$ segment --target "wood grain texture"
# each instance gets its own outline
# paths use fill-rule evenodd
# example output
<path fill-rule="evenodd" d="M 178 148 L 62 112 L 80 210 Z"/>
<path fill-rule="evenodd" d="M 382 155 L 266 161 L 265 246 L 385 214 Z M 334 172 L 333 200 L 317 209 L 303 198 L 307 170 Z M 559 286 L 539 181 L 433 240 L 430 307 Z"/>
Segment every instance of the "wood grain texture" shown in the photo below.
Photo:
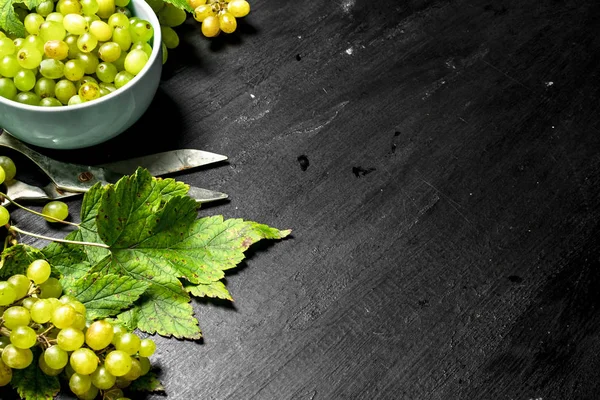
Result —
<path fill-rule="evenodd" d="M 242 266 L 227 276 L 234 303 L 193 302 L 205 336 L 202 344 L 158 338 L 157 364 L 170 399 L 598 399 L 600 384 L 599 244 L 596 238 L 600 219 L 599 51 L 600 3 L 590 0 L 473 0 L 335 1 L 289 2 L 254 0 L 253 9 L 236 34 L 210 41 L 200 36 L 198 23 L 189 20 L 180 28 L 182 47 L 172 52 L 150 112 L 126 134 L 91 150 L 44 153 L 64 160 L 99 163 L 161 150 L 190 147 L 229 155 L 229 163 L 178 176 L 184 182 L 229 193 L 231 201 L 206 208 L 201 214 L 224 214 L 293 229 L 292 239 L 253 248 Z M 55 234 L 47 225 L 14 211 L 23 228 Z M 166 137 L 156 126 L 162 120 L 170 121 Z"/>

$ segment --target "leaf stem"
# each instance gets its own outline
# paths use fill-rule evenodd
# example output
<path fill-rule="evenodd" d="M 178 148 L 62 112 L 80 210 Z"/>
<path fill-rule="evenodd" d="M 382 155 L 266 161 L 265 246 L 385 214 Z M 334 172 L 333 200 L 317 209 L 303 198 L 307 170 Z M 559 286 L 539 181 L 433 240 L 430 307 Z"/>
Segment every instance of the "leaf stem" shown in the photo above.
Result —
<path fill-rule="evenodd" d="M 34 210 L 21 205 L 13 200 L 5 194 L 1 192 L 0 191 L 0 196 L 4 197 L 5 198 L 12 204 L 26 211 L 44 218 L 48 218 L 57 222 L 78 227 L 80 226 L 80 224 L 62 220 L 60 220 L 51 216 L 43 214 Z"/>
<path fill-rule="evenodd" d="M 19 233 L 45 240 L 62 243 L 69 244 L 89 246 L 98 247 L 108 249 L 109 247 L 108 245 L 101 243 L 75 241 L 63 239 L 55 238 L 37 234 L 31 232 L 25 231 L 15 226 L 11 226 L 10 229 Z"/>

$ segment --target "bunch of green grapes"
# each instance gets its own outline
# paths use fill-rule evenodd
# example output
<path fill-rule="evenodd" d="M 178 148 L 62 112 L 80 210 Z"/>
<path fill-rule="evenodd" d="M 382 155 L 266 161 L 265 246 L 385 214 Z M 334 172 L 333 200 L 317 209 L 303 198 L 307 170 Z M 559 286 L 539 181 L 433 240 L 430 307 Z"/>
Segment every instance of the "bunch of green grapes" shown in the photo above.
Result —
<path fill-rule="evenodd" d="M 65 220 L 69 214 L 68 205 L 61 201 L 50 201 L 44 205 L 41 213 L 48 222 L 56 222 Z M 0 184 L 11 181 L 16 176 L 16 166 L 12 159 L 6 156 L 0 156 Z M 10 213 L 5 207 L 0 205 L 0 227 L 8 224 L 10 220 Z"/>
<path fill-rule="evenodd" d="M 23 369 L 35 362 L 43 373 L 50 376 L 60 376 L 67 379 L 70 390 L 80 399 L 95 399 L 100 395 L 105 399 L 124 399 L 123 391 L 131 382 L 148 373 L 151 367 L 149 357 L 155 352 L 156 344 L 150 339 L 144 339 L 106 320 L 98 320 L 91 323 L 86 321 L 86 307 L 74 297 L 62 294 L 62 287 L 58 279 L 51 277 L 51 267 L 46 260 L 40 259 L 32 262 L 28 267 L 25 275 L 17 274 L 0 283 L 0 307 L 4 308 L 0 325 L 0 386 L 4 386 L 11 382 L 14 369 Z M 36 361 L 31 348 L 39 345 L 43 350 Z"/>
<path fill-rule="evenodd" d="M 11 38 L 0 32 L 0 96 L 25 104 L 37 106 L 52 106 L 73 105 L 97 99 L 126 85 L 144 68 L 153 50 L 149 42 L 154 33 L 152 25 L 147 21 L 131 15 L 131 11 L 126 7 L 130 0 L 46 0 L 23 16 L 23 22 L 28 35 L 24 38 Z"/>

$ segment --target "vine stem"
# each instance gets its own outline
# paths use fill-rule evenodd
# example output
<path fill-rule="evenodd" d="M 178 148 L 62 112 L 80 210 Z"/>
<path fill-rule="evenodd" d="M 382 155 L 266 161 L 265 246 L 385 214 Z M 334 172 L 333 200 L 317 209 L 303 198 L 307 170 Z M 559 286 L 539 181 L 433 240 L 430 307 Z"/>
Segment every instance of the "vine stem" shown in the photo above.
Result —
<path fill-rule="evenodd" d="M 0 192 L 0 196 L 4 197 L 5 198 L 12 204 L 26 211 L 44 218 L 48 218 L 54 220 L 54 222 L 57 222 L 78 227 L 80 226 L 80 224 L 62 220 L 60 220 L 51 216 L 43 214 L 27 207 L 23 206 L 18 203 L 14 201 L 4 193 Z"/>
<path fill-rule="evenodd" d="M 63 239 L 55 238 L 37 234 L 23 230 L 15 226 L 10 226 L 10 230 L 26 235 L 45 240 L 62 243 L 69 244 L 89 246 L 98 247 L 108 249 L 109 247 L 108 245 L 101 243 L 75 241 Z"/>

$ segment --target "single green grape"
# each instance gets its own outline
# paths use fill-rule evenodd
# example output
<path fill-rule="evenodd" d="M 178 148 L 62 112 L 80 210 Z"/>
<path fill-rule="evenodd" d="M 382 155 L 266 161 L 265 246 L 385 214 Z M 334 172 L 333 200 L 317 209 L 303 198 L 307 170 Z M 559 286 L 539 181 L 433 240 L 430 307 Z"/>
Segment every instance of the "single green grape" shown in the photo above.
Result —
<path fill-rule="evenodd" d="M 131 361 L 132 361 L 132 365 L 128 373 L 121 378 L 131 381 L 133 381 L 139 378 L 142 374 L 142 369 L 141 364 L 139 360 L 135 358 L 132 358 Z"/>
<path fill-rule="evenodd" d="M 162 57 L 162 64 L 165 64 L 168 58 L 168 50 L 164 42 L 161 43 Z"/>
<path fill-rule="evenodd" d="M 63 14 L 62 14 L 59 12 L 52 12 L 46 16 L 46 22 L 51 21 L 60 23 L 62 26 L 62 22 L 64 18 Z"/>
<path fill-rule="evenodd" d="M 146 357 L 141 356 L 137 359 L 140 361 L 141 368 L 141 372 L 142 376 L 147 374 L 150 370 L 151 369 L 151 365 L 150 360 Z"/>
<path fill-rule="evenodd" d="M 218 16 L 208 16 L 202 21 L 201 30 L 204 36 L 209 37 L 215 37 L 219 34 L 220 30 L 220 24 Z"/>
<path fill-rule="evenodd" d="M 70 327 L 69 328 L 65 328 L 60 331 L 57 336 L 57 343 L 60 348 L 66 351 L 73 351 L 81 348 L 84 342 L 85 338 L 84 334 L 81 330 Z"/>
<path fill-rule="evenodd" d="M 0 75 L 7 78 L 13 78 L 21 68 L 17 58 L 16 54 L 10 54 L 6 55 L 0 59 Z"/>
<path fill-rule="evenodd" d="M 66 79 L 64 79 L 57 82 L 55 88 L 55 97 L 64 105 L 66 105 L 71 97 L 77 95 L 77 90 L 74 83 Z"/>
<path fill-rule="evenodd" d="M 244 17 L 249 14 L 250 10 L 250 5 L 248 1 L 244 0 L 234 0 L 229 2 L 227 9 L 234 17 L 239 18 Z"/>
<path fill-rule="evenodd" d="M 34 92 L 43 99 L 46 98 L 55 98 L 55 90 L 56 84 L 54 80 L 48 78 L 42 77 L 37 80 L 34 88 Z"/>
<path fill-rule="evenodd" d="M 37 259 L 32 262 L 28 267 L 25 275 L 35 283 L 39 285 L 46 281 L 50 277 L 51 269 L 50 264 L 46 260 L 42 259 Z"/>
<path fill-rule="evenodd" d="M 27 69 L 21 69 L 13 79 L 15 85 L 18 90 L 23 91 L 29 91 L 33 89 L 35 85 L 36 81 L 36 77 L 35 73 L 31 70 Z"/>
<path fill-rule="evenodd" d="M 109 17 L 107 22 L 110 27 L 114 29 L 114 28 L 119 27 L 123 28 L 125 27 L 129 27 L 129 19 L 124 14 L 120 13 L 114 13 Z M 163 0 L 157 0 L 162 3 Z"/>
<path fill-rule="evenodd" d="M 69 214 L 69 210 L 67 204 L 61 201 L 51 201 L 44 206 L 41 212 L 45 217 L 48 222 L 53 222 L 62 221 L 66 219 Z"/>
<path fill-rule="evenodd" d="M 130 0 L 115 0 L 115 6 L 120 7 L 126 7 L 130 2 Z"/>
<path fill-rule="evenodd" d="M 115 349 L 123 351 L 129 355 L 133 355 L 137 353 L 140 349 L 141 341 L 137 335 L 133 333 L 128 332 L 120 335 L 115 343 Z"/>
<path fill-rule="evenodd" d="M 130 82 L 134 77 L 134 75 L 126 71 L 121 71 L 115 76 L 114 83 L 116 88 L 118 89 L 124 86 Z"/>
<path fill-rule="evenodd" d="M 81 60 L 77 59 L 73 59 L 66 62 L 64 69 L 64 74 L 65 78 L 69 80 L 74 82 L 78 81 L 84 77 L 85 73 L 85 63 Z"/>
<path fill-rule="evenodd" d="M 26 46 L 34 47 L 39 50 L 43 55 L 44 47 L 44 42 L 36 35 L 31 34 L 26 37 L 24 42 L 23 47 Z"/>
<path fill-rule="evenodd" d="M 185 21 L 187 17 L 187 12 L 169 3 L 166 3 L 157 14 L 160 24 L 172 27 L 180 26 Z"/>
<path fill-rule="evenodd" d="M 68 45 L 68 52 L 67 57 L 70 59 L 75 59 L 77 55 L 81 53 L 81 52 L 77 46 L 77 44 L 78 36 L 74 35 L 69 35 L 65 37 L 63 41 Z"/>
<path fill-rule="evenodd" d="M 103 62 L 98 65 L 96 71 L 96 75 L 100 81 L 107 83 L 115 82 L 113 81 L 118 72 L 117 68 L 112 63 L 108 62 Z"/>
<path fill-rule="evenodd" d="M 161 28 L 162 39 L 164 44 L 165 44 L 168 49 L 173 49 L 179 46 L 180 40 L 178 35 L 174 29 L 170 27 L 162 25 L 160 28 Z"/>
<path fill-rule="evenodd" d="M 60 296 L 62 292 L 62 286 L 59 280 L 53 277 L 49 277 L 46 281 L 39 286 L 40 291 L 39 298 L 43 299 L 52 298 L 56 298 Z M 57 99 L 51 98 L 47 99 L 52 99 L 59 103 Z M 61 105 L 63 104 L 58 104 Z"/>
<path fill-rule="evenodd" d="M 0 156 L 0 166 L 4 170 L 5 174 L 5 180 L 8 181 L 12 180 L 15 177 L 16 173 L 16 166 L 12 159 L 6 156 Z"/>
<path fill-rule="evenodd" d="M 64 330 L 72 325 L 76 318 L 76 312 L 74 308 L 67 304 L 58 307 L 53 311 L 51 321 L 57 328 Z"/>
<path fill-rule="evenodd" d="M 28 277 L 22 274 L 14 274 L 6 280 L 11 283 L 15 289 L 16 296 L 16 300 L 19 300 L 25 297 L 30 289 L 31 283 Z"/>
<path fill-rule="evenodd" d="M 13 329 L 10 334 L 10 340 L 13 345 L 21 349 L 28 349 L 32 347 L 36 344 L 37 340 L 37 336 L 35 331 L 31 327 L 27 326 L 20 325 Z"/>
<path fill-rule="evenodd" d="M 28 297 L 22 300 L 22 306 L 29 310 L 31 315 L 31 309 L 34 303 L 36 303 L 39 299 L 35 297 Z M 31 316 L 32 318 L 33 321 L 33 316 Z"/>
<path fill-rule="evenodd" d="M 85 335 L 85 342 L 91 349 L 96 350 L 101 350 L 105 348 L 110 345 L 112 341 L 114 336 L 114 332 L 112 324 L 105 320 L 99 320 L 92 323 L 87 329 Z"/>
<path fill-rule="evenodd" d="M 1 77 L 0 80 L 0 96 L 1 96 L 10 100 L 12 100 L 16 97 L 17 93 L 17 89 L 12 79 L 8 78 Z M 4 182 L 4 179 L 1 181 Z"/>
<path fill-rule="evenodd" d="M 74 373 L 69 380 L 69 387 L 73 393 L 77 395 L 86 393 L 90 389 L 92 385 L 91 377 L 87 375 L 77 374 L 79 373 Z"/>
<path fill-rule="evenodd" d="M 5 55 L 14 54 L 16 54 L 15 53 L 17 49 L 13 41 L 6 37 L 4 37 L 0 39 L 0 57 L 4 57 Z"/>
<path fill-rule="evenodd" d="M 67 105 L 71 106 L 74 105 L 81 104 L 85 102 L 79 95 L 73 95 L 69 100 Z"/>
<path fill-rule="evenodd" d="M 140 49 L 132 49 L 126 57 L 124 65 L 125 70 L 134 76 L 140 73 L 148 61 L 149 58 L 145 51 Z"/>
<path fill-rule="evenodd" d="M 52 367 L 48 366 L 43 356 L 38 357 L 38 365 L 39 367 L 45 375 L 50 376 L 56 376 L 60 374 L 63 370 L 62 368 L 58 369 L 50 368 Z"/>
<path fill-rule="evenodd" d="M 73 14 L 68 14 L 64 16 L 63 21 L 63 25 L 67 32 L 74 35 L 82 35 L 90 30 L 90 28 L 85 18 L 81 15 L 72 13 Z"/>
<path fill-rule="evenodd" d="M 56 5 L 56 9 L 64 16 L 74 14 L 80 14 L 82 8 L 80 2 L 77 0 L 59 0 Z"/>
<path fill-rule="evenodd" d="M 105 19 L 109 18 L 115 11 L 115 4 L 114 0 L 97 0 L 99 7 L 99 8 L 96 14 L 100 17 L 100 18 Z"/>
<path fill-rule="evenodd" d="M 235 17 L 229 12 L 224 12 L 219 15 L 219 26 L 221 31 L 228 34 L 232 33 L 236 30 L 237 26 L 237 22 Z"/>
<path fill-rule="evenodd" d="M 113 30 L 112 41 L 118 43 L 122 51 L 128 51 L 132 43 L 132 40 L 129 28 L 129 26 L 122 27 L 120 26 L 115 26 Z"/>
<path fill-rule="evenodd" d="M 3 349 L 1 358 L 4 363 L 9 367 L 15 369 L 23 369 L 27 367 L 32 363 L 33 359 L 33 352 L 29 349 L 21 349 L 17 347 L 12 344 L 9 344 Z"/>
<path fill-rule="evenodd" d="M 109 372 L 104 365 L 100 365 L 91 375 L 93 385 L 100 389 L 105 390 L 109 389 L 115 385 L 116 377 Z"/>
<path fill-rule="evenodd" d="M 162 0 L 146 0 L 146 3 L 152 8 L 156 15 L 162 8 L 163 8 L 166 3 Z"/>
<path fill-rule="evenodd" d="M 141 340 L 139 350 L 139 356 L 144 357 L 149 357 L 154 354 L 155 350 L 156 350 L 156 346 L 155 342 L 151 339 L 146 338 Z"/>
<path fill-rule="evenodd" d="M 199 6 L 194 9 L 194 11 L 193 16 L 195 20 L 199 22 L 203 22 L 206 18 L 215 16 L 216 14 L 213 9 L 211 5 L 204 4 Z"/>
<path fill-rule="evenodd" d="M 0 205 L 0 226 L 3 226 L 9 223 L 10 217 L 10 215 L 8 211 L 5 207 Z M 2 300 L 0 300 L 0 305 L 4 305 L 2 302 Z M 11 303 L 6 303 L 9 304 Z"/>
<path fill-rule="evenodd" d="M 100 89 L 98 84 L 94 82 L 86 82 L 81 85 L 78 92 L 79 95 L 83 100 L 88 101 L 94 100 L 100 97 Z"/>
<path fill-rule="evenodd" d="M 131 368 L 132 364 L 132 360 L 129 354 L 123 351 L 117 350 L 113 350 L 106 355 L 104 364 L 106 368 L 113 376 L 118 377 L 123 376 L 128 373 Z"/>
<path fill-rule="evenodd" d="M 36 94 L 32 92 L 27 91 L 25 92 L 19 92 L 15 98 L 14 100 L 18 102 L 23 104 L 35 106 L 39 105 L 41 98 Z"/>
<path fill-rule="evenodd" d="M 0 306 L 4 306 L 12 304 L 16 298 L 16 291 L 14 287 L 10 282 L 4 281 L 0 281 Z M 2 210 L 5 207 L 0 206 L 0 217 L 1 219 Z"/>
<path fill-rule="evenodd" d="M 0 358 L 0 387 L 6 386 L 12 379 L 12 369 L 7 365 Z"/>
<path fill-rule="evenodd" d="M 44 53 L 46 57 L 58 60 L 62 60 L 68 57 L 69 53 L 69 45 L 63 40 L 49 40 L 44 45 Z M 66 36 L 65 41 L 69 37 L 73 36 Z"/>
<path fill-rule="evenodd" d="M 36 8 L 36 13 L 45 18 L 51 13 L 54 11 L 54 2 L 51 0 L 45 0 L 47 1 L 42 1 Z M 38 28 L 38 33 L 39 31 L 39 26 Z"/>
<path fill-rule="evenodd" d="M 84 72 L 85 70 L 85 73 L 90 75 L 95 73 L 98 63 L 99 65 L 99 60 L 97 55 L 93 53 L 81 53 L 77 54 L 76 59 L 80 60 L 84 63 L 85 67 Z"/>
<path fill-rule="evenodd" d="M 27 326 L 31 320 L 30 311 L 24 307 L 20 306 L 12 306 L 4 310 L 2 317 L 4 320 L 4 325 L 9 329 L 14 329 L 20 326 Z"/>
<path fill-rule="evenodd" d="M 4 182 L 5 178 L 5 176 L 6 176 L 4 171 L 0 166 L 0 184 Z M 4 79 L 6 79 L 5 77 Z"/>
<path fill-rule="evenodd" d="M 51 301 L 47 299 L 40 299 L 34 303 L 30 308 L 30 312 L 31 318 L 34 322 L 42 324 L 50 321 L 53 312 L 55 307 L 53 306 Z"/>
<path fill-rule="evenodd" d="M 115 10 L 116 13 L 121 13 L 128 17 L 128 18 L 132 17 L 132 13 L 130 9 L 126 7 L 116 7 Z"/>
<path fill-rule="evenodd" d="M 135 23 L 130 25 L 130 33 L 132 38 L 132 42 L 136 42 L 140 41 L 145 43 L 151 39 L 154 33 L 154 30 L 152 26 L 148 21 L 144 20 L 140 20 Z"/>
<path fill-rule="evenodd" d="M 97 20 L 92 22 L 90 26 L 90 33 L 96 37 L 99 42 L 105 42 L 110 40 L 112 36 L 113 32 L 113 28 L 107 23 L 101 20 Z"/>
<path fill-rule="evenodd" d="M 64 75 L 64 64 L 62 61 L 55 59 L 49 58 L 41 61 L 39 68 L 39 71 L 42 76 L 51 79 L 61 79 Z"/>
<path fill-rule="evenodd" d="M 121 48 L 119 44 L 115 42 L 104 42 L 98 49 L 98 57 L 106 62 L 113 62 L 117 60 L 120 56 L 122 52 Z"/>
<path fill-rule="evenodd" d="M 17 60 L 19 64 L 22 68 L 30 69 L 34 69 L 39 66 L 42 60 L 42 52 L 36 47 L 25 46 L 18 50 L 17 55 Z"/>
<path fill-rule="evenodd" d="M 143 42 L 139 41 L 134 43 L 133 43 L 130 50 L 134 50 L 137 49 L 142 50 L 146 53 L 149 58 L 152 52 L 152 48 L 147 42 Z"/>
<path fill-rule="evenodd" d="M 60 369 L 64 368 L 67 364 L 69 360 L 69 354 L 58 345 L 52 345 L 45 350 L 43 354 L 43 358 L 44 358 L 47 365 L 51 368 L 56 369 Z"/>
<path fill-rule="evenodd" d="M 98 40 L 93 34 L 89 33 L 85 33 L 80 36 L 79 37 L 77 41 L 77 45 L 80 51 L 84 53 L 89 53 L 95 49 L 98 44 Z"/>
<path fill-rule="evenodd" d="M 71 353 L 70 358 L 70 363 L 71 367 L 76 371 L 74 372 L 84 375 L 90 375 L 95 371 L 99 364 L 99 360 L 95 353 L 91 350 L 87 348 L 79 348 Z"/>
<path fill-rule="evenodd" d="M 82 0 L 80 1 L 81 5 L 83 14 L 87 16 L 95 15 L 99 8 L 99 6 L 97 0 Z"/>
<path fill-rule="evenodd" d="M 45 22 L 40 25 L 39 30 L 39 36 L 44 42 L 44 43 L 50 40 L 63 40 L 67 33 L 64 27 L 62 22 L 64 17 L 60 13 L 60 21 L 51 20 L 47 19 L 51 16 L 47 17 Z"/>

